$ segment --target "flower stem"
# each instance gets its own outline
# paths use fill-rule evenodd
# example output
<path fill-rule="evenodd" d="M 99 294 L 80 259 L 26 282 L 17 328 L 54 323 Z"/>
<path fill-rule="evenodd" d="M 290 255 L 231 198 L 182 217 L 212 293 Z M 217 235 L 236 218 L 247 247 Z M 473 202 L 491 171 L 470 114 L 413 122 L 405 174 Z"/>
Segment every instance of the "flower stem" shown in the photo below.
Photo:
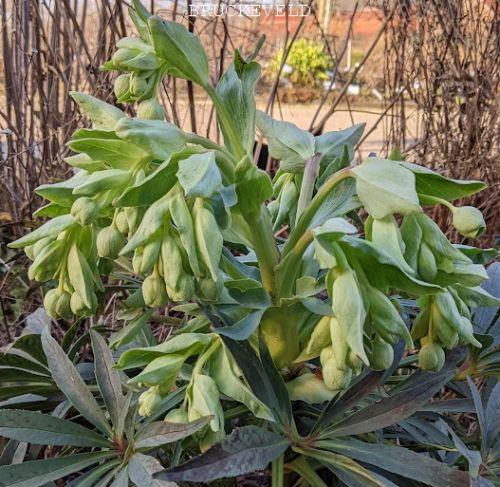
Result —
<path fill-rule="evenodd" d="M 306 161 L 305 165 L 303 178 L 302 182 L 297 206 L 296 223 L 298 222 L 300 217 L 311 200 L 313 196 L 314 187 L 319 171 L 321 156 L 318 152 Z"/>
<path fill-rule="evenodd" d="M 301 237 L 307 230 L 317 211 L 321 205 L 329 195 L 333 188 L 341 182 L 351 176 L 351 170 L 349 166 L 333 174 L 321 187 L 304 210 L 297 222 L 296 226 L 291 233 L 283 251 L 283 257 L 293 248 Z"/>

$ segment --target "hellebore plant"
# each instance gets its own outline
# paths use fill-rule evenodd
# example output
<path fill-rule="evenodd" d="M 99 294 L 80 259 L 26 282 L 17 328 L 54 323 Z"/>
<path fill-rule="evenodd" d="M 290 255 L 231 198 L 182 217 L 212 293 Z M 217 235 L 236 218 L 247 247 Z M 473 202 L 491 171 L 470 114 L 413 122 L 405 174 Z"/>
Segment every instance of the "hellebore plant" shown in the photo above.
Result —
<path fill-rule="evenodd" d="M 246 59 L 236 50 L 234 60 L 215 86 L 211 80 L 207 55 L 198 39 L 181 25 L 151 15 L 136 1 L 130 13 L 141 37 L 122 39 L 105 69 L 120 72 L 114 87 L 119 102 L 139 102 L 136 117 L 131 118 L 118 108 L 81 93 L 71 95 L 92 122 L 92 127 L 75 131 L 68 145 L 76 154 L 65 160 L 77 170 L 68 181 L 40 186 L 36 192 L 50 202 L 36 213 L 51 219 L 10 246 L 24 249 L 31 260 L 30 277 L 41 282 L 58 281 L 45 297 L 46 311 L 54 318 L 94 315 L 104 289 L 100 276 L 142 280 L 142 286 L 129 295 L 123 306 L 136 323 L 150 319 L 149 309 L 176 303 L 174 309 L 185 313 L 187 323 L 162 344 L 124 351 L 116 367 L 134 372 L 128 384 L 145 390 L 139 399 L 139 415 L 148 416 L 158 410 L 173 389 L 185 385 L 184 401 L 166 415 L 166 422 L 189 423 L 209 416 L 209 422 L 195 435 L 201 450 L 213 456 L 252 442 L 270 445 L 253 467 L 262 468 L 273 459 L 273 485 L 282 485 L 284 451 L 292 444 L 296 453 L 307 453 L 315 464 L 336 465 L 333 473 L 350 485 L 367 475 L 366 485 L 395 485 L 339 456 L 348 443 L 331 444 L 330 435 L 313 430 L 304 444 L 292 417 L 289 400 L 317 404 L 333 399 L 369 368 L 380 372 L 391 368 L 401 358 L 394 353 L 403 342 L 408 351 L 419 345 L 418 362 L 423 371 L 439 372 L 445 362 L 445 351 L 461 345 L 481 347 L 473 332 L 470 307 L 496 305 L 497 301 L 478 286 L 488 276 L 483 266 L 472 261 L 469 247 L 452 245 L 423 208 L 442 204 L 453 213 L 453 226 L 466 237 L 481 235 L 485 226 L 481 213 L 473 207 L 455 207 L 451 202 L 483 190 L 483 182 L 453 180 L 413 163 L 371 157 L 353 166 L 354 148 L 364 130 L 362 125 L 317 136 L 256 110 L 254 90 L 261 71 L 255 53 Z M 166 75 L 190 80 L 204 90 L 213 102 L 225 145 L 186 132 L 166 121 L 156 93 Z M 285 436 L 256 427 L 225 437 L 225 413 L 220 399 L 240 403 L 239 410 L 251 412 L 256 423 L 272 425 Z M 256 130 L 266 139 L 270 155 L 280 163 L 273 180 L 252 162 Z M 308 463 L 299 459 L 288 468 L 313 479 L 318 475 Z M 412 324 L 400 302 L 415 299 L 420 311 Z M 209 480 L 210 475 L 197 477 L 195 465 L 188 476 L 172 473 L 161 474 L 172 480 Z M 442 377 L 422 373 L 425 380 L 442 385 Z M 358 434 L 374 430 L 361 427 L 345 434 Z M 237 476 L 238 470 L 218 472 Z"/>

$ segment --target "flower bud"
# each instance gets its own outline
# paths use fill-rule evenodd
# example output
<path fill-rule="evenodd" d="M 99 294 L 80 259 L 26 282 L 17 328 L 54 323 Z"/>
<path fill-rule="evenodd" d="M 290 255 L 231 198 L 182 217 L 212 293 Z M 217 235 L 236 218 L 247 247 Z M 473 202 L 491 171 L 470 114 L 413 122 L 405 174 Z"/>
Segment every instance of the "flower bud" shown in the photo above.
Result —
<path fill-rule="evenodd" d="M 155 98 L 151 98 L 141 102 L 137 108 L 137 117 L 141 119 L 148 120 L 164 120 L 165 116 L 164 110 L 161 104 Z"/>
<path fill-rule="evenodd" d="M 146 243 L 143 249 L 142 256 L 140 263 L 138 266 L 138 274 L 144 275 L 150 273 L 158 259 L 159 254 L 161 245 L 161 239 L 157 239 Z"/>
<path fill-rule="evenodd" d="M 330 333 L 332 347 L 335 358 L 338 368 L 344 370 L 348 367 L 347 362 L 347 356 L 349 349 L 344 331 L 335 317 L 330 317 L 330 325 L 329 329 Z"/>
<path fill-rule="evenodd" d="M 294 379 L 286 383 L 286 387 L 291 401 L 303 401 L 312 404 L 317 404 L 331 399 L 333 394 L 326 386 L 324 382 L 321 378 L 310 372 L 307 372 L 300 375 Z"/>
<path fill-rule="evenodd" d="M 130 74 L 122 74 L 115 79 L 114 86 L 114 92 L 116 96 L 119 101 L 125 101 L 125 99 L 129 93 L 130 89 Z"/>
<path fill-rule="evenodd" d="M 221 279 L 214 281 L 208 278 L 198 280 L 198 285 L 200 290 L 200 294 L 208 301 L 216 301 L 223 287 L 223 283 Z"/>
<path fill-rule="evenodd" d="M 59 317 L 57 313 L 56 308 L 57 302 L 59 298 L 59 289 L 51 289 L 45 294 L 43 302 L 44 303 L 44 307 L 48 315 L 53 318 L 56 319 Z"/>
<path fill-rule="evenodd" d="M 323 349 L 320 354 L 320 362 L 323 367 L 326 363 L 331 360 L 335 360 L 335 356 L 334 354 L 333 347 L 332 346 L 328 346 Z"/>
<path fill-rule="evenodd" d="M 168 293 L 170 297 L 173 301 L 189 301 L 193 297 L 194 291 L 194 278 L 189 275 L 184 273 L 180 277 L 176 285 L 175 289 L 168 288 Z"/>
<path fill-rule="evenodd" d="M 352 375 L 351 369 L 347 368 L 344 370 L 339 369 L 336 364 L 335 359 L 331 359 L 326 361 L 324 365 L 322 370 L 324 383 L 328 389 L 333 391 L 337 390 L 341 390 L 345 388 L 349 385 Z"/>
<path fill-rule="evenodd" d="M 162 396 L 158 393 L 158 389 L 156 386 L 149 389 L 141 394 L 138 399 L 138 403 L 139 407 L 138 410 L 138 414 L 144 417 L 149 417 L 161 406 L 162 402 Z"/>
<path fill-rule="evenodd" d="M 330 316 L 323 316 L 316 324 L 305 346 L 297 360 L 302 361 L 308 360 L 317 357 L 325 347 L 331 346 L 330 331 Z"/>
<path fill-rule="evenodd" d="M 148 83 L 147 79 L 141 76 L 132 76 L 130 84 L 130 90 L 134 97 L 139 98 L 145 95 L 148 90 Z"/>
<path fill-rule="evenodd" d="M 64 243 L 58 239 L 49 243 L 45 240 L 44 246 L 37 254 L 35 259 L 28 270 L 28 277 L 37 281 L 44 282 L 54 277 L 60 264 L 60 262 L 64 249 Z"/>
<path fill-rule="evenodd" d="M 437 272 L 437 267 L 436 260 L 433 253 L 428 245 L 423 241 L 419 250 L 418 257 L 418 272 L 423 279 L 428 282 L 432 282 L 436 276 Z"/>
<path fill-rule="evenodd" d="M 372 351 L 371 356 L 370 365 L 373 370 L 385 370 L 389 368 L 392 364 L 394 358 L 394 354 L 392 346 L 377 336 L 373 341 L 372 346 Z"/>
<path fill-rule="evenodd" d="M 71 294 L 70 303 L 71 310 L 75 316 L 89 316 L 93 314 L 97 308 L 97 299 L 96 295 L 92 292 L 92 307 L 88 308 L 85 304 L 83 300 L 76 291 Z"/>
<path fill-rule="evenodd" d="M 178 409 L 173 409 L 165 416 L 164 420 L 165 422 L 174 423 L 178 423 L 183 424 L 189 422 L 188 417 L 187 411 L 185 409 L 181 408 L 176 408 Z"/>
<path fill-rule="evenodd" d="M 120 67 L 137 56 L 138 52 L 134 49 L 122 48 L 118 48 L 112 56 L 111 60 L 112 60 L 116 67 Z"/>
<path fill-rule="evenodd" d="M 464 236 L 473 238 L 482 235 L 486 228 L 486 226 L 483 215 L 477 208 L 470 206 L 464 206 L 453 209 L 453 226 Z"/>
<path fill-rule="evenodd" d="M 422 370 L 426 371 L 430 371 L 437 372 L 443 367 L 445 359 L 445 354 L 443 348 L 437 344 L 432 342 L 427 341 L 422 347 L 419 352 L 418 357 L 419 365 Z"/>
<path fill-rule="evenodd" d="M 114 224 L 111 225 L 100 230 L 97 236 L 96 243 L 98 254 L 101 257 L 111 259 L 113 260 L 117 258 L 121 250 L 124 246 L 126 242 L 123 235 Z"/>
<path fill-rule="evenodd" d="M 362 370 L 363 364 L 362 360 L 351 350 L 350 350 L 347 356 L 347 364 L 353 371 L 356 375 L 360 374 Z"/>
<path fill-rule="evenodd" d="M 61 291 L 55 305 L 55 311 L 58 316 L 62 318 L 67 319 L 71 318 L 73 314 L 71 308 L 70 304 L 71 296 L 67 291 Z"/>
<path fill-rule="evenodd" d="M 93 198 L 87 197 L 79 197 L 73 204 L 71 208 L 71 214 L 79 224 L 83 225 L 87 225 L 93 222 L 97 216 L 99 212 L 99 206 Z"/>
<path fill-rule="evenodd" d="M 127 235 L 129 231 L 129 226 L 127 216 L 125 212 L 121 211 L 117 213 L 117 214 L 114 222 L 117 228 L 123 235 Z"/>
<path fill-rule="evenodd" d="M 145 279 L 142 285 L 142 294 L 145 302 L 147 306 L 154 308 L 159 307 L 164 305 L 168 302 L 168 298 L 165 287 L 165 284 L 163 280 L 160 276 L 156 274 L 152 274 Z"/>

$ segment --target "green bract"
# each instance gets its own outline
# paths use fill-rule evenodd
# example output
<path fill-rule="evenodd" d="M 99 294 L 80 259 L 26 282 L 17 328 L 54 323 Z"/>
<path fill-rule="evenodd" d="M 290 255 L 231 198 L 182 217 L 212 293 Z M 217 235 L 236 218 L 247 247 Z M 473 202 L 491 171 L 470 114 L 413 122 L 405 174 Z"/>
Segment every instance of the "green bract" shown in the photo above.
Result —
<path fill-rule="evenodd" d="M 448 203 L 483 189 L 482 183 L 453 181 L 418 165 L 372 157 L 354 165 L 354 147 L 361 137 L 362 125 L 316 137 L 294 125 L 255 110 L 254 89 L 261 69 L 253 57 L 244 60 L 239 52 L 216 88 L 210 83 L 208 58 L 199 40 L 181 25 L 150 16 L 137 1 L 131 14 L 141 38 L 124 38 L 105 68 L 120 72 L 114 88 L 120 102 L 138 102 L 137 117 L 127 117 L 123 111 L 84 94 L 72 93 L 82 112 L 92 120 L 93 128 L 77 130 L 67 145 L 78 154 L 67 159 L 78 173 L 66 182 L 41 186 L 37 192 L 57 208 L 57 215 L 10 246 L 24 247 L 31 260 L 30 277 L 42 282 L 53 281 L 57 286 L 46 293 L 45 308 L 54 319 L 94 315 L 105 300 L 102 273 L 108 286 L 113 279 L 126 280 L 124 316 L 133 316 L 131 324 L 117 334 L 115 343 L 123 345 L 144 334 L 150 308 L 172 307 L 184 313 L 178 330 L 162 344 L 129 349 L 118 360 L 119 369 L 142 369 L 127 383 L 141 392 L 137 407 L 141 416 L 155 415 L 172 389 L 180 388 L 181 403 L 165 419 L 175 425 L 209 417 L 195 438 L 203 452 L 217 442 L 240 453 L 244 464 L 253 441 L 268 440 L 269 450 L 248 464 L 261 469 L 300 439 L 293 423 L 289 399 L 315 403 L 330 399 L 336 391 L 345 390 L 364 369 L 387 370 L 399 359 L 394 349 L 419 345 L 418 362 L 423 370 L 438 372 L 445 362 L 444 350 L 463 345 L 482 347 L 472 328 L 470 304 L 497 301 L 476 287 L 487 277 L 484 267 L 472 258 L 475 248 L 453 245 L 425 212 L 425 204 Z M 165 122 L 157 101 L 157 89 L 166 74 L 197 82 L 213 101 L 224 140 L 224 146 Z M 229 399 L 256 417 L 272 422 L 277 433 L 250 427 L 225 438 L 223 401 Z M 454 226 L 467 237 L 478 236 L 485 228 L 481 213 L 473 207 L 452 207 Z M 279 169 L 273 180 L 251 161 L 256 129 L 266 138 L 271 155 L 279 160 Z M 323 452 L 343 450 L 343 443 L 329 444 L 331 437 L 323 434 L 324 450 L 299 445 L 294 449 L 325 465 L 338 465 Z M 350 416 L 334 426 L 339 435 L 372 432 L 364 416 L 354 427 Z M 400 300 L 417 300 L 418 314 L 414 320 L 401 309 Z M 194 480 L 176 466 L 163 476 L 168 480 Z M 92 419 L 104 431 L 110 426 L 92 401 Z M 442 385 L 437 374 L 424 393 Z M 448 479 L 443 485 L 453 485 L 453 474 Z M 215 478 L 212 470 L 202 480 Z"/>

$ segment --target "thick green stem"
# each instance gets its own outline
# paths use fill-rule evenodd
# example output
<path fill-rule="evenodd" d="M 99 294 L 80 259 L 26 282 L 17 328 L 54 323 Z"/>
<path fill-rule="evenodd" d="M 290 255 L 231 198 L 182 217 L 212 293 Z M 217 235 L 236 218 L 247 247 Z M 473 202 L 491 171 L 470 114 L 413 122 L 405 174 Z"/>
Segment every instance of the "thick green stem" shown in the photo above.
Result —
<path fill-rule="evenodd" d="M 280 457 L 272 462 L 272 487 L 283 487 L 284 483 L 284 455 L 281 453 Z"/>
<path fill-rule="evenodd" d="M 302 236 L 296 244 L 290 251 L 285 258 L 283 258 L 276 268 L 276 273 L 278 285 L 278 296 L 281 298 L 291 297 L 296 277 L 300 269 L 300 261 L 305 251 L 312 242 L 314 238 L 313 232 L 309 228 Z"/>
<path fill-rule="evenodd" d="M 315 182 L 319 172 L 319 168 L 321 157 L 321 155 L 317 153 L 307 160 L 305 164 L 304 172 L 297 206 L 296 223 L 299 221 L 300 217 L 311 200 L 313 195 Z"/>
<path fill-rule="evenodd" d="M 324 184 L 323 184 L 317 193 L 309 204 L 305 209 L 299 219 L 294 229 L 291 233 L 283 251 L 283 258 L 293 248 L 301 237 L 307 230 L 318 209 L 325 200 L 336 185 L 351 176 L 350 168 L 345 168 L 332 175 Z"/>
<path fill-rule="evenodd" d="M 260 214 L 256 217 L 248 218 L 247 221 L 251 231 L 252 243 L 257 259 L 264 287 L 271 296 L 276 296 L 276 287 L 274 270 L 279 256 L 276 244 L 272 230 L 272 224 L 267 211 L 264 205 L 262 205 Z"/>

